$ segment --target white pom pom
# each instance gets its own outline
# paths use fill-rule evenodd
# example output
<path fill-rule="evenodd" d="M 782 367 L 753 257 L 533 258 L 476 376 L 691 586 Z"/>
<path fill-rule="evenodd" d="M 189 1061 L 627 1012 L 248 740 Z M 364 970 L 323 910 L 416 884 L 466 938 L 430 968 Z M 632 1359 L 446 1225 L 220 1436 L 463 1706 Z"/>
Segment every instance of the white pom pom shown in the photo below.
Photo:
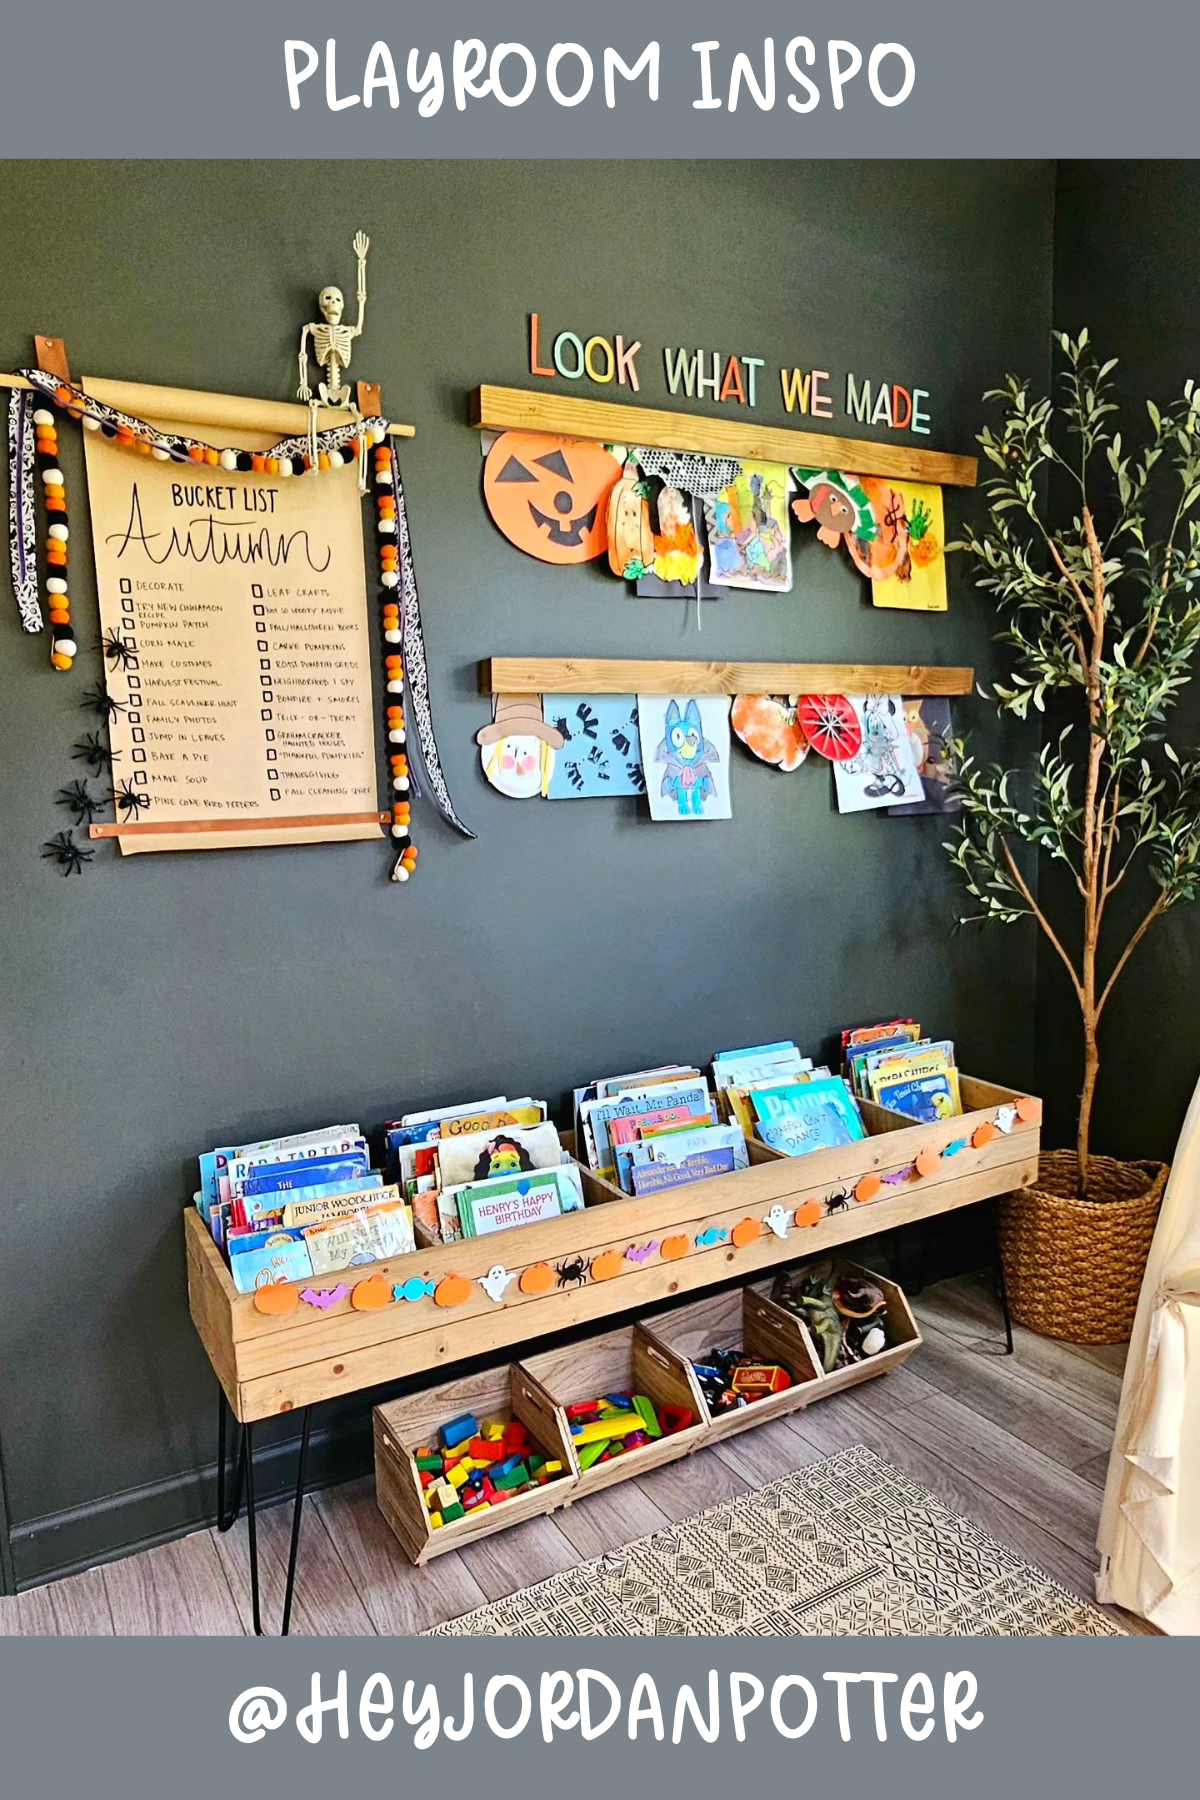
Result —
<path fill-rule="evenodd" d="M 385 468 L 380 468 L 375 471 L 374 480 L 377 486 L 389 488 L 394 485 L 392 470 Z"/>
<path fill-rule="evenodd" d="M 406 731 L 402 728 L 389 729 L 388 737 L 390 743 L 403 745 L 406 741 Z"/>
<path fill-rule="evenodd" d="M 68 590 L 67 582 L 63 578 L 51 577 L 46 580 L 45 585 L 48 593 L 53 594 L 65 594 Z"/>
<path fill-rule="evenodd" d="M 293 471 L 289 459 L 284 458 L 280 460 L 279 475 L 283 478 L 291 477 Z"/>
<path fill-rule="evenodd" d="M 48 527 L 48 536 L 61 542 L 66 542 L 69 537 L 69 531 L 68 527 L 59 523 L 54 523 Z"/>
<path fill-rule="evenodd" d="M 77 653 L 77 643 L 72 639 L 68 637 L 54 640 L 52 648 L 55 653 L 74 657 Z"/>
<path fill-rule="evenodd" d="M 398 644 L 402 642 L 402 632 L 398 629 L 389 629 L 384 632 L 384 640 L 389 644 Z"/>
<path fill-rule="evenodd" d="M 41 470 L 41 479 L 44 485 L 64 485 L 64 477 L 61 470 L 56 467 Z"/>
<path fill-rule="evenodd" d="M 152 454 L 155 459 L 166 461 L 171 459 L 171 452 L 169 444 L 164 440 L 159 440 L 152 448 Z"/>
<path fill-rule="evenodd" d="M 391 694 L 403 694 L 404 686 L 403 678 L 399 680 L 389 680 L 386 685 L 387 692 Z"/>
<path fill-rule="evenodd" d="M 408 776 L 394 776 L 392 783 L 393 789 L 399 792 L 408 792 L 410 783 Z"/>
<path fill-rule="evenodd" d="M 381 583 L 384 587 L 391 588 L 398 586 L 398 573 L 394 570 L 388 570 L 381 574 Z"/>
<path fill-rule="evenodd" d="M 237 453 L 231 449 L 225 449 L 220 454 L 220 466 L 227 471 L 234 471 L 237 467 Z"/>
<path fill-rule="evenodd" d="M 406 839 L 409 835 L 409 828 L 403 824 L 394 823 L 391 827 L 391 836 L 397 840 L 401 840 Z"/>
<path fill-rule="evenodd" d="M 85 414 L 81 420 L 85 429 L 93 431 L 99 430 L 101 426 L 101 420 L 94 416 Z"/>
<path fill-rule="evenodd" d="M 34 411 L 33 416 L 34 423 L 38 425 L 54 425 L 55 419 L 53 412 L 44 408 L 39 408 Z"/>
<path fill-rule="evenodd" d="M 395 535 L 396 531 L 396 523 L 394 519 L 386 518 L 379 518 L 377 526 L 378 530 L 381 535 Z"/>
<path fill-rule="evenodd" d="M 398 863 L 392 874 L 391 879 L 397 882 L 407 882 L 410 877 L 410 871 Z"/>

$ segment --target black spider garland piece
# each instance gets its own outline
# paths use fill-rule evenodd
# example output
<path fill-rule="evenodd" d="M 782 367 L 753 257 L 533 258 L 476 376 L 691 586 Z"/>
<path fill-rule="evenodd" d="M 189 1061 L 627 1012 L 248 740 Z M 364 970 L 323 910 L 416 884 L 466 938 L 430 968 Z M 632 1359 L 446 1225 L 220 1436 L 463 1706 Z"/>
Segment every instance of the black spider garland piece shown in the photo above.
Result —
<path fill-rule="evenodd" d="M 105 801 L 99 796 L 94 796 L 90 791 L 85 780 L 78 780 L 58 792 L 57 803 L 72 810 L 77 825 L 89 825 L 102 809 Z"/>
<path fill-rule="evenodd" d="M 102 689 L 98 687 L 86 692 L 80 702 L 81 709 L 90 711 L 106 722 L 111 722 L 117 715 L 128 711 L 127 705 L 110 696 Z"/>
<path fill-rule="evenodd" d="M 45 843 L 41 853 L 42 858 L 54 861 L 63 877 L 68 877 L 73 873 L 82 873 L 95 854 L 94 849 L 83 847 L 75 842 L 73 831 L 64 831 Z"/>
<path fill-rule="evenodd" d="M 136 652 L 114 627 L 102 637 L 99 647 L 113 668 L 127 669 L 135 663 Z"/>
<path fill-rule="evenodd" d="M 150 808 L 151 800 L 149 795 L 135 788 L 131 782 L 125 782 L 113 790 L 111 798 L 114 805 L 126 820 L 135 819 L 142 810 Z"/>
<path fill-rule="evenodd" d="M 98 775 L 111 770 L 114 762 L 119 759 L 120 753 L 114 751 L 102 741 L 98 734 L 88 734 L 73 746 L 72 753 L 73 759 L 86 761 L 92 773 Z"/>

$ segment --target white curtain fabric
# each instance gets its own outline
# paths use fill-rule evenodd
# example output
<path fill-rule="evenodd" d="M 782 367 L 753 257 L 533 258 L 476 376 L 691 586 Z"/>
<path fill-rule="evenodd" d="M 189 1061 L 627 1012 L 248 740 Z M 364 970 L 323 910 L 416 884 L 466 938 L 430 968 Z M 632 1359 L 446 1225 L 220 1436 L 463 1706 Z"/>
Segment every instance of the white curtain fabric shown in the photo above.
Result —
<path fill-rule="evenodd" d="M 1119 1604 L 1173 1635 L 1200 1635 L 1200 1087 L 1198 1083 L 1182 1130 L 1149 1256 L 1130 1346 L 1098 1540 L 1102 1558 L 1096 1593 L 1102 1602 Z"/>

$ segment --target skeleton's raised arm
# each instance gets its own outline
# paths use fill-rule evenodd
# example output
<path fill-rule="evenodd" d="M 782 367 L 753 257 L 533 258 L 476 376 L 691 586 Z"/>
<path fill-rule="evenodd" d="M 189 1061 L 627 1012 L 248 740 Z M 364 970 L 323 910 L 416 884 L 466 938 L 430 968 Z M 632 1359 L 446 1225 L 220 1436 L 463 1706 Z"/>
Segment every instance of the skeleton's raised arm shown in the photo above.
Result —
<path fill-rule="evenodd" d="M 366 294 L 366 259 L 369 246 L 369 239 L 362 231 L 355 234 L 353 245 L 357 258 L 358 270 L 357 287 L 358 317 L 353 332 L 354 337 L 361 335 L 363 328 Z"/>
<path fill-rule="evenodd" d="M 311 391 L 308 380 L 308 338 L 311 331 L 311 325 L 307 323 L 301 329 L 298 360 L 299 374 L 298 399 L 306 402 L 311 399 Z"/>

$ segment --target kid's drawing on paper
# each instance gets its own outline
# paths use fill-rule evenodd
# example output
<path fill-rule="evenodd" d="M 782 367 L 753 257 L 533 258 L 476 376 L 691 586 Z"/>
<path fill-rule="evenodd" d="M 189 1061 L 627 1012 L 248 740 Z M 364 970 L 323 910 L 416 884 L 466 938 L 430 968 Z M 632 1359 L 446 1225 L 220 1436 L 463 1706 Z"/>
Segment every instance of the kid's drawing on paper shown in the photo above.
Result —
<path fill-rule="evenodd" d="M 716 585 L 768 591 L 790 591 L 792 580 L 787 500 L 791 476 L 786 465 L 761 462 L 742 462 L 737 479 L 704 505 L 710 566 L 710 580 Z"/>
<path fill-rule="evenodd" d="M 550 777 L 547 797 L 552 800 L 643 794 L 646 784 L 643 766 L 636 696 L 632 695 L 587 694 L 552 697 L 548 702 L 550 725 L 563 740 Z"/>
<path fill-rule="evenodd" d="M 651 695 L 638 695 L 638 707 L 644 743 L 656 742 L 653 771 L 646 780 L 652 818 L 663 820 L 691 820 L 732 817 L 728 781 L 730 700 L 721 696 L 673 698 Z"/>
<path fill-rule="evenodd" d="M 863 732 L 861 746 L 851 758 L 833 762 L 838 810 L 845 813 L 922 800 L 923 790 L 901 700 L 891 695 L 845 696 Z"/>

